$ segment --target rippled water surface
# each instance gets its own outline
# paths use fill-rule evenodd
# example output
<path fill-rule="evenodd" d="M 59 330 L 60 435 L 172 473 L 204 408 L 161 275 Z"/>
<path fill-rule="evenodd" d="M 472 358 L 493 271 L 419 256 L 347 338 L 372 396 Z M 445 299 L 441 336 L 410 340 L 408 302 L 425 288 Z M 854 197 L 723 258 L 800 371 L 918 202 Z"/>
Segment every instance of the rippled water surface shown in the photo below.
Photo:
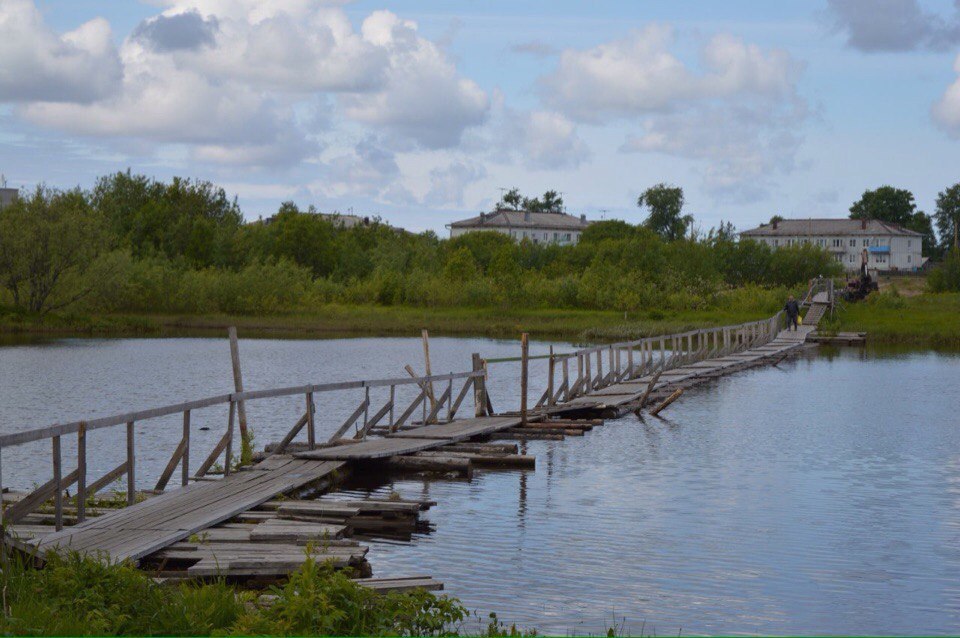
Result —
<path fill-rule="evenodd" d="M 851 349 L 808 355 L 780 366 L 746 371 L 688 391 L 658 419 L 627 417 L 562 442 L 530 442 L 525 451 L 537 457 L 537 471 L 478 471 L 471 482 L 404 480 L 376 488 L 432 498 L 440 503 L 427 514 L 435 529 L 409 543 L 372 542 L 369 558 L 377 575 L 431 574 L 482 616 L 495 610 L 502 620 L 558 634 L 597 632 L 625 621 L 626 631 L 655 633 L 959 633 L 960 617 L 960 356 L 927 352 L 889 353 Z M 222 340 L 71 341 L 0 349 L 0 429 L 8 431 L 82 415 L 98 414 L 231 390 L 229 359 Z M 395 376 L 408 360 L 420 368 L 419 340 L 360 339 L 328 341 L 242 341 L 248 388 L 352 377 Z M 498 357 L 516 353 L 516 343 L 436 338 L 432 344 L 436 372 L 467 368 L 470 351 Z M 2 454 L 5 485 L 49 477 L 46 448 Z M 250 407 L 259 442 L 276 439 L 303 408 L 297 401 Z M 175 424 L 138 431 L 138 445 L 156 448 L 154 467 L 161 468 L 177 439 Z M 495 402 L 513 387 L 516 371 L 507 368 L 492 381 Z M 351 411 L 359 396 L 331 399 L 330 410 Z M 225 415 L 210 415 L 210 443 L 221 434 Z M 122 438 L 102 436 L 102 453 L 122 446 Z"/>

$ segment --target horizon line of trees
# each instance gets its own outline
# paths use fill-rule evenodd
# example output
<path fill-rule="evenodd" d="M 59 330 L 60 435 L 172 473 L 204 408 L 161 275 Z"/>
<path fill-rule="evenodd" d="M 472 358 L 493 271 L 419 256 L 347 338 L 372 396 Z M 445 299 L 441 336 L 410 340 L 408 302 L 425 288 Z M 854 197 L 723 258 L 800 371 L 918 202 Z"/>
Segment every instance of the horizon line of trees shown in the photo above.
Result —
<path fill-rule="evenodd" d="M 704 234 L 692 228 L 693 217 L 683 213 L 683 189 L 661 183 L 644 191 L 636 203 L 649 213 L 638 226 L 617 220 L 592 223 L 575 246 L 539 245 L 495 233 L 471 233 L 445 240 L 431 232 L 403 233 L 375 219 L 372 224 L 347 227 L 285 201 L 269 222 L 245 223 L 237 202 L 211 182 L 179 178 L 164 182 L 126 171 L 100 177 L 92 189 L 55 190 L 41 186 L 0 211 L 0 306 L 41 314 L 68 307 L 89 312 L 145 312 L 262 314 L 311 311 L 330 303 L 396 305 L 652 310 L 716 308 L 732 303 L 775 311 L 784 292 L 818 275 L 839 275 L 841 268 L 828 253 L 810 245 L 775 250 L 754 241 L 738 241 L 732 224 L 726 222 Z M 537 200 L 556 206 L 556 198 L 543 196 Z"/>

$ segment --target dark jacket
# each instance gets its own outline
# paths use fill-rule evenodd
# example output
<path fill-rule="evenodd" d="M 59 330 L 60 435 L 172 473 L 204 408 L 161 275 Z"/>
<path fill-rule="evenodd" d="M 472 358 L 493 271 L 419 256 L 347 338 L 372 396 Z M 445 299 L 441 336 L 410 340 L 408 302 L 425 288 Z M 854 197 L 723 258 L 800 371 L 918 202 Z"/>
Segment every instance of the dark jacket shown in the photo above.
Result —
<path fill-rule="evenodd" d="M 800 311 L 798 302 L 795 300 L 790 300 L 785 303 L 784 309 L 788 316 L 793 317 L 798 316 Z"/>

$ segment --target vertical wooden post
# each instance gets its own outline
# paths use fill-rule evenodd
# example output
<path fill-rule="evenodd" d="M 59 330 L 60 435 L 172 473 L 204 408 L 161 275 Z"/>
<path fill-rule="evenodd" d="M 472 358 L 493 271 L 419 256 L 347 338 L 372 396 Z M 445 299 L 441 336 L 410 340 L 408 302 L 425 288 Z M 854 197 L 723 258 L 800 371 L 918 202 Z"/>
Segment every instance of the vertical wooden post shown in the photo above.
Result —
<path fill-rule="evenodd" d="M 602 353 L 600 349 L 596 350 L 597 364 L 597 382 L 595 387 L 600 388 L 602 387 L 603 373 L 603 368 Z"/>
<path fill-rule="evenodd" d="M 314 402 L 314 396 L 312 391 L 305 394 L 305 403 L 307 414 L 307 431 L 308 445 L 311 450 L 315 449 L 316 443 L 315 415 Z"/>
<path fill-rule="evenodd" d="M 391 430 L 394 422 L 394 415 L 395 393 L 395 385 L 391 384 L 390 387 L 390 392 L 389 399 L 390 405 L 388 426 Z"/>
<path fill-rule="evenodd" d="M 425 375 L 428 377 L 432 376 L 429 348 L 429 335 L 427 330 L 423 328 L 422 333 L 423 346 L 425 361 Z M 427 388 L 431 411 L 435 409 L 436 403 L 434 388 L 432 381 L 427 382 Z"/>
<path fill-rule="evenodd" d="M 665 366 L 665 352 L 666 348 L 665 339 L 662 335 L 659 340 L 660 350 L 660 360 L 661 366 Z"/>
<path fill-rule="evenodd" d="M 62 475 L 62 466 L 61 443 L 60 436 L 53 436 L 52 441 L 53 469 L 55 487 L 56 491 L 54 499 L 55 519 L 55 527 L 56 531 L 60 531 L 63 526 L 63 498 Z"/>
<path fill-rule="evenodd" d="M 135 456 L 135 423 L 132 421 L 126 423 L 127 445 L 127 502 L 128 506 L 134 505 L 136 501 Z"/>
<path fill-rule="evenodd" d="M 590 394 L 590 391 L 593 390 L 593 372 L 590 368 L 590 353 L 585 353 L 583 356 L 583 369 L 584 379 L 583 394 Z"/>
<path fill-rule="evenodd" d="M 191 414 L 189 410 L 183 412 L 183 431 L 182 436 L 184 444 L 184 451 L 181 462 L 181 481 L 183 487 L 189 485 L 189 463 L 190 441 L 190 429 Z"/>
<path fill-rule="evenodd" d="M 475 416 L 480 417 L 484 416 L 486 404 L 484 395 L 485 391 L 484 377 L 474 377 L 474 394 Z M 476 372 L 482 370 L 482 361 L 479 353 L 473 353 L 472 356 L 473 371 Z"/>
<path fill-rule="evenodd" d="M 548 396 L 547 405 L 551 406 L 555 405 L 554 396 L 554 387 L 555 365 L 554 352 L 553 345 L 550 345 L 549 349 L 548 372 L 548 387 L 547 385 Z"/>
<path fill-rule="evenodd" d="M 583 354 L 577 354 L 577 390 L 573 395 L 579 397 L 583 392 Z"/>
<path fill-rule="evenodd" d="M 363 423 L 362 430 L 365 436 L 366 427 L 368 422 L 370 399 L 370 390 L 369 386 L 365 386 L 365 395 L 363 417 Z"/>
<path fill-rule="evenodd" d="M 236 327 L 232 326 L 228 328 L 235 389 L 235 393 L 243 393 L 243 385 L 240 362 L 238 339 Z M 245 403 L 239 400 L 237 408 L 239 416 L 239 428 L 242 444 L 248 440 L 247 419 L 245 409 Z"/>
<path fill-rule="evenodd" d="M 235 402 L 231 399 L 229 403 L 229 409 L 227 435 L 227 440 L 225 454 L 224 477 L 229 476 L 232 455 L 235 412 Z"/>
<path fill-rule="evenodd" d="M 453 399 L 453 395 L 452 391 L 453 385 L 453 380 L 452 378 L 448 380 L 447 401 L 447 422 L 452 421 L 453 417 L 452 405 Z M 469 381 L 465 381 L 466 384 Z"/>
<path fill-rule="evenodd" d="M 568 401 L 570 398 L 569 371 L 569 357 L 564 357 L 562 363 L 562 374 L 564 393 L 564 402 Z"/>
<path fill-rule="evenodd" d="M 526 426 L 527 420 L 527 400 L 528 378 L 528 334 L 524 332 L 521 336 L 521 403 L 520 407 L 521 415 L 521 424 Z"/>
<path fill-rule="evenodd" d="M 632 345 L 627 350 L 627 379 L 634 377 L 634 360 L 633 362 L 634 350 Z"/>
<path fill-rule="evenodd" d="M 84 522 L 86 515 L 85 509 L 87 496 L 86 483 L 86 423 L 81 421 L 78 431 L 77 449 L 78 459 L 77 467 L 78 471 L 77 486 L 77 523 Z"/>

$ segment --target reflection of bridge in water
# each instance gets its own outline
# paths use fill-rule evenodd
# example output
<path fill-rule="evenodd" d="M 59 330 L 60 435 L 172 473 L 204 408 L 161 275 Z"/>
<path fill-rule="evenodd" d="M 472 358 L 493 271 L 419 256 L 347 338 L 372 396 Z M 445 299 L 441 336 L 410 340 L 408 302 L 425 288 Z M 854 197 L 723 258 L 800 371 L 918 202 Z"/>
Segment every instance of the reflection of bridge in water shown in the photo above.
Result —
<path fill-rule="evenodd" d="M 783 312 L 764 320 L 642 339 L 529 358 L 524 337 L 521 358 L 485 360 L 475 354 L 471 371 L 453 374 L 350 382 L 234 393 L 164 407 L 0 436 L 0 452 L 31 442 L 50 440 L 54 478 L 29 493 L 3 492 L 6 543 L 26 551 L 74 550 L 141 562 L 168 576 L 276 577 L 290 572 L 305 560 L 304 546 L 310 541 L 315 556 L 366 570 L 363 547 L 353 535 L 365 538 L 417 529 L 419 512 L 433 503 L 423 500 L 383 499 L 345 500 L 334 493 L 339 481 L 352 470 L 444 471 L 469 474 L 473 467 L 531 467 L 534 461 L 503 440 L 552 439 L 581 435 L 610 418 L 675 398 L 683 388 L 744 369 L 781 360 L 800 348 L 832 303 L 832 285 L 816 282 L 804 300 L 807 316 L 797 331 L 786 330 Z M 304 399 L 304 413 L 282 441 L 271 446 L 270 454 L 255 464 L 238 468 L 232 466 L 236 416 L 243 415 L 245 401 L 298 396 Z M 137 491 L 135 431 L 137 423 L 172 415 L 182 415 L 182 438 L 152 490 Z M 120 466 L 92 482 L 87 482 L 87 433 L 94 430 L 125 427 L 128 457 Z M 191 474 L 191 414 L 217 406 L 229 406 L 225 435 Z M 508 360 L 521 362 L 521 410 L 496 414 L 485 384 L 491 366 Z M 316 441 L 317 425 L 324 415 L 316 410 L 316 396 L 336 392 L 362 392 L 360 404 L 324 444 Z M 527 407 L 530 359 L 547 359 L 547 377 L 539 401 Z M 126 481 L 126 507 L 104 510 L 92 497 L 120 478 Z M 427 577 L 364 581 L 383 589 L 440 586 Z M 61 438 L 76 437 L 77 468 L 64 475 Z M 398 392 L 406 386 L 416 395 L 411 403 L 401 406 Z M 289 495 L 331 493 L 314 500 L 281 500 Z M 370 390 L 388 394 L 385 403 L 375 408 Z M 181 488 L 165 489 L 179 468 Z M 224 459 L 219 479 L 209 476 L 220 458 Z M 473 415 L 464 419 L 457 414 L 471 402 Z M 76 485 L 74 498 L 66 491 Z M 409 421 L 419 411 L 419 422 Z"/>

